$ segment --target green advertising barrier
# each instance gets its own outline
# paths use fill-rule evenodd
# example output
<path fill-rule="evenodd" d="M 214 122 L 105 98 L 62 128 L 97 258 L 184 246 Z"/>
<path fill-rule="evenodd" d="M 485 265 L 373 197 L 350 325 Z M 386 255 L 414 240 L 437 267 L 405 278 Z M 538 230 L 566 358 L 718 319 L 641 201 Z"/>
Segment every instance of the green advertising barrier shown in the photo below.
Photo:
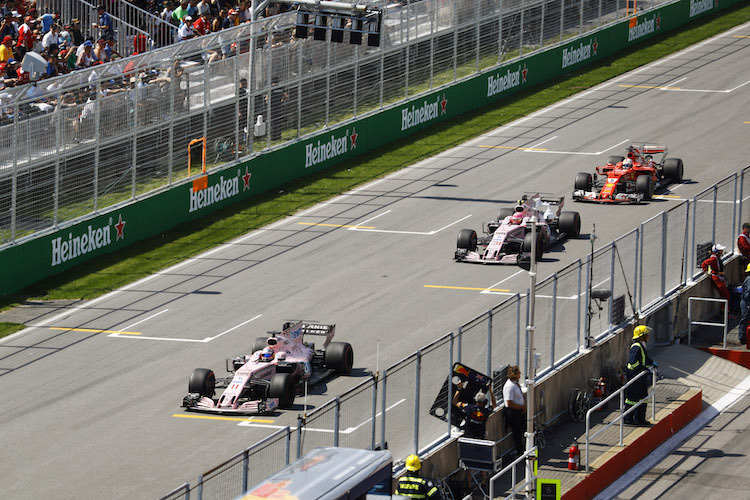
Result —
<path fill-rule="evenodd" d="M 0 286 L 0 295 L 8 295 L 36 282 L 103 254 L 119 250 L 129 245 L 234 203 L 262 193 L 299 178 L 332 166 L 431 126 L 542 83 L 641 43 L 657 35 L 679 27 L 695 19 L 747 0 L 681 0 L 649 10 L 610 26 L 593 31 L 530 56 L 517 59 L 492 70 L 412 100 L 275 151 L 264 154 L 240 164 L 217 169 L 206 176 L 195 178 L 164 191 L 55 232 L 3 249 L 0 253 L 0 265 L 4 271 Z"/>

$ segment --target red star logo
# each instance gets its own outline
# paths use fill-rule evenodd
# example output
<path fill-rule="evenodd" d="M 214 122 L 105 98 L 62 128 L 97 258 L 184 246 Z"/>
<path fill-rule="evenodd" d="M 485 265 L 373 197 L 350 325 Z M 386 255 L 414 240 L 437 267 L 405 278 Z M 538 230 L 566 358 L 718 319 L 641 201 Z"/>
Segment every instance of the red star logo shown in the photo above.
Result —
<path fill-rule="evenodd" d="M 522 72 L 521 70 L 522 76 L 522 81 L 524 84 L 527 80 L 527 77 L 528 71 L 527 67 L 524 65 Z"/>
<path fill-rule="evenodd" d="M 243 180 L 244 185 L 243 186 L 243 191 L 249 189 L 249 184 L 252 173 L 249 173 L 248 167 L 246 167 L 246 171 L 244 175 L 241 177 Z"/>
<path fill-rule="evenodd" d="M 447 111 L 447 102 L 448 102 L 444 94 L 441 103 L 441 114 L 445 114 Z"/>
<path fill-rule="evenodd" d="M 660 28 L 660 23 L 661 19 L 659 15 L 656 20 L 656 30 L 659 30 Z"/>
<path fill-rule="evenodd" d="M 122 217 L 120 213 L 118 216 L 118 222 L 114 227 L 116 228 L 117 232 L 116 241 L 121 240 L 119 239 L 124 239 L 124 227 L 126 223 L 126 222 L 122 220 Z"/>
<path fill-rule="evenodd" d="M 357 146 L 356 143 L 358 136 L 357 132 L 356 134 L 356 129 L 353 128 L 352 133 L 350 137 L 351 143 L 351 147 L 352 149 L 356 149 Z"/>
<path fill-rule="evenodd" d="M 594 39 L 593 46 L 593 54 L 596 55 L 597 55 L 598 46 L 598 42 L 597 39 Z"/>

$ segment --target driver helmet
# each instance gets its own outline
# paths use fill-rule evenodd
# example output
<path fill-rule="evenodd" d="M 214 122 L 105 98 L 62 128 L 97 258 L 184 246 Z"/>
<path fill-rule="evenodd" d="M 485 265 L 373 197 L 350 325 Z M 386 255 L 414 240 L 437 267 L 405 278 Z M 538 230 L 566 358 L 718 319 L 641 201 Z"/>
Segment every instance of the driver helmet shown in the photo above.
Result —
<path fill-rule="evenodd" d="M 523 213 L 521 212 L 515 212 L 511 217 L 510 223 L 514 224 L 521 224 L 523 220 Z"/>
<path fill-rule="evenodd" d="M 274 353 L 272 348 L 267 346 L 261 352 L 260 356 L 260 360 L 266 362 L 271 361 L 274 357 Z"/>
<path fill-rule="evenodd" d="M 625 168 L 630 168 L 633 166 L 633 162 L 632 159 L 628 158 L 622 162 L 622 167 Z"/>

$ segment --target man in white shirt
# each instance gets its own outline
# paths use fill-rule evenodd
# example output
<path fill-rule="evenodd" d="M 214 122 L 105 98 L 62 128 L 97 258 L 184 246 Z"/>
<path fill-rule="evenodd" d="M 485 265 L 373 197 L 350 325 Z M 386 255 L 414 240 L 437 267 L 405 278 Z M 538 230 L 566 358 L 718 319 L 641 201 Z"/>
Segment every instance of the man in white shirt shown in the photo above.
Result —
<path fill-rule="evenodd" d="M 192 38 L 195 36 L 192 23 L 193 21 L 191 16 L 185 15 L 182 20 L 182 24 L 179 26 L 177 35 L 178 41 L 180 41 Z"/>
<path fill-rule="evenodd" d="M 524 433 L 525 413 L 527 408 L 525 399 L 519 383 L 521 373 L 519 367 L 514 365 L 508 367 L 507 372 L 508 378 L 503 388 L 503 397 L 506 409 L 505 413 L 506 421 L 506 425 L 510 427 L 512 433 L 516 451 L 519 456 L 523 454 L 525 450 L 523 437 Z"/>

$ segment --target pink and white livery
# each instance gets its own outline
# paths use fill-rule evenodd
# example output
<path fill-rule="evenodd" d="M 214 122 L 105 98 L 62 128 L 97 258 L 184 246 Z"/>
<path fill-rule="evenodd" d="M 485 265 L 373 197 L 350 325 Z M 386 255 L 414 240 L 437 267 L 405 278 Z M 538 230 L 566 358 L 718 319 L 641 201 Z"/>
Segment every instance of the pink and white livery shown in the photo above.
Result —
<path fill-rule="evenodd" d="M 270 336 L 256 338 L 252 354 L 226 359 L 226 370 L 234 376 L 217 379 L 213 371 L 203 368 L 196 368 L 189 378 L 189 394 L 183 398 L 182 406 L 189 411 L 224 414 L 255 414 L 272 412 L 278 408 L 289 408 L 293 405 L 298 384 L 304 383 L 315 384 L 333 373 L 350 374 L 353 364 L 353 351 L 350 344 L 342 342 L 332 342 L 336 326 L 302 321 L 286 322 L 282 332 L 268 332 Z M 322 337 L 322 348 L 316 349 L 314 343 L 307 341 L 310 336 Z M 216 388 L 225 388 L 219 398 L 214 398 Z"/>
<path fill-rule="evenodd" d="M 476 231 L 469 229 L 461 229 L 457 239 L 457 249 L 454 255 L 455 261 L 491 264 L 517 264 L 526 265 L 530 263 L 533 242 L 531 234 L 531 218 L 536 215 L 537 260 L 541 259 L 544 252 L 549 246 L 567 237 L 575 238 L 580 235 L 580 215 L 576 212 L 561 212 L 565 198 L 543 197 L 535 193 L 534 195 L 524 195 L 514 208 L 504 208 L 499 211 L 498 218 L 483 225 L 484 236 L 478 237 Z"/>

